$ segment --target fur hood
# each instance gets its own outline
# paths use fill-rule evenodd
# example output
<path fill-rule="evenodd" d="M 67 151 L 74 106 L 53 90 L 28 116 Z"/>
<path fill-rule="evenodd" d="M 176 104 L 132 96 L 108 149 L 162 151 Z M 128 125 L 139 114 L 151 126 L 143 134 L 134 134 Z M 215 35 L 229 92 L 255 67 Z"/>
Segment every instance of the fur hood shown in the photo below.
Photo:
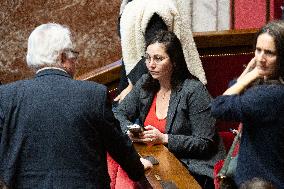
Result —
<path fill-rule="evenodd" d="M 188 68 L 191 74 L 197 77 L 203 84 L 207 83 L 204 71 L 202 65 L 192 34 L 190 26 L 191 26 L 190 20 L 190 1 L 178 0 L 162 0 L 163 4 L 160 0 L 134 0 L 125 5 L 122 9 L 123 11 L 121 17 L 120 26 L 121 36 L 122 54 L 125 65 L 126 74 L 128 74 L 135 66 L 144 54 L 145 50 L 145 41 L 144 36 L 147 25 L 154 13 L 158 14 L 163 20 L 168 27 L 168 29 L 174 32 L 180 40 L 183 48 L 183 51 Z M 125 0 L 121 3 L 127 3 L 127 0 Z"/>

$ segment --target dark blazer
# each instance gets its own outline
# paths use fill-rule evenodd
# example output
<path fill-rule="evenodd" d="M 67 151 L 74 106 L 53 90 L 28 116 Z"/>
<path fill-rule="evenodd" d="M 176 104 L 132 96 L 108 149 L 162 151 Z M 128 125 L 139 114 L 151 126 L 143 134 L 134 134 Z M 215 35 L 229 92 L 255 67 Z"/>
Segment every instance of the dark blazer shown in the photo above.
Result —
<path fill-rule="evenodd" d="M 182 85 L 177 87 L 171 94 L 167 116 L 166 132 L 168 135 L 168 149 L 178 157 L 188 168 L 192 173 L 213 177 L 213 167 L 216 162 L 225 157 L 225 150 L 223 145 L 215 131 L 215 119 L 211 116 L 209 107 L 208 106 L 211 101 L 211 98 L 207 90 L 203 84 L 196 80 L 186 79 Z M 116 118 L 120 121 L 122 129 L 125 133 L 127 130 L 127 125 L 134 124 L 129 120 L 135 120 L 137 117 L 143 124 L 148 113 L 155 94 L 146 91 L 141 87 L 149 75 L 145 74 L 137 83 L 134 88 L 119 105 L 115 113 Z"/>
<path fill-rule="evenodd" d="M 105 86 L 93 82 L 73 80 L 68 74 L 62 71 L 53 69 L 47 69 L 39 72 L 33 79 L 20 81 L 0 87 L 0 175 L 10 188 L 37 188 L 41 189 L 45 188 L 109 188 L 110 179 L 107 170 L 106 151 L 126 170 L 131 179 L 138 180 L 144 175 L 144 170 L 139 157 L 134 148 L 131 142 L 126 135 L 122 133 L 118 122 L 114 117 L 111 110 L 107 105 L 107 91 Z"/>

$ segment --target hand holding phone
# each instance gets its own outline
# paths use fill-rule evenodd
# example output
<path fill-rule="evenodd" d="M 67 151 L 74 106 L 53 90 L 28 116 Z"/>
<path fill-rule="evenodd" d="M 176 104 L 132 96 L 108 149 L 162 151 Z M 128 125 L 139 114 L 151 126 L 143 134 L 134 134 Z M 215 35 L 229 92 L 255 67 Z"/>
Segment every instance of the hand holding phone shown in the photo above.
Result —
<path fill-rule="evenodd" d="M 144 128 L 141 126 L 137 124 L 135 124 L 127 126 L 128 130 L 136 137 L 137 137 L 140 135 L 138 134 L 144 131 Z"/>

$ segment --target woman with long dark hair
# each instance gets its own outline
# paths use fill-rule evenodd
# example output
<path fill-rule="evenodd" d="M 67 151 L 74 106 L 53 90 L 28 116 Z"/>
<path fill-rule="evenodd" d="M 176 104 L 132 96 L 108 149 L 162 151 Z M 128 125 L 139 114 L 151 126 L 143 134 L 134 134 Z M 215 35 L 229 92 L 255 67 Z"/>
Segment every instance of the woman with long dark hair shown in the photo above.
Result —
<path fill-rule="evenodd" d="M 190 2 L 186 0 L 123 0 L 121 7 L 121 16 L 119 20 L 119 32 L 121 39 L 122 57 L 122 66 L 120 82 L 118 86 L 118 95 L 113 101 L 119 102 L 123 100 L 126 95 L 130 92 L 135 84 L 140 78 L 144 74 L 148 71 L 145 63 L 145 59 L 141 57 L 145 52 L 146 41 L 150 40 L 155 34 L 157 32 L 161 30 L 166 30 L 171 31 L 177 35 L 181 42 L 185 60 L 191 73 L 195 76 L 204 84 L 207 82 L 200 58 L 199 57 L 197 49 L 193 40 L 190 23 L 191 23 L 190 16 Z"/>
<path fill-rule="evenodd" d="M 144 75 L 136 84 L 133 89 L 119 105 L 115 113 L 116 118 L 120 121 L 123 132 L 127 132 L 127 126 L 133 125 L 133 120 L 139 120 L 144 130 L 138 137 L 129 132 L 128 134 L 132 141 L 153 145 L 158 144 L 164 144 L 174 155 L 180 159 L 203 188 L 214 188 L 212 179 L 213 175 L 213 167 L 216 162 L 224 157 L 225 153 L 223 145 L 215 131 L 215 119 L 211 117 L 209 105 L 211 98 L 205 86 L 195 77 L 188 71 L 180 41 L 173 32 L 165 31 L 160 31 L 151 40 L 147 41 L 145 57 L 148 73 Z"/>

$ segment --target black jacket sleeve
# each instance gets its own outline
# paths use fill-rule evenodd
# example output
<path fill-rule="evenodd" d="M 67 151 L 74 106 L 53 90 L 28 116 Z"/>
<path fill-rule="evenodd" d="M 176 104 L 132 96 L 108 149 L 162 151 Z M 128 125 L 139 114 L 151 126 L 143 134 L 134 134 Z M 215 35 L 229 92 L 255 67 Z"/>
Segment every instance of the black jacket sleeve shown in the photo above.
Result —
<path fill-rule="evenodd" d="M 132 142 L 126 134 L 122 133 L 119 122 L 115 118 L 111 109 L 106 99 L 103 107 L 100 127 L 99 127 L 101 135 L 107 150 L 113 159 L 120 164 L 124 171 L 125 170 L 128 175 L 132 180 L 137 181 L 144 177 L 144 167 L 140 161 L 140 157 L 133 146 Z M 105 94 L 106 97 L 106 91 Z"/>
<path fill-rule="evenodd" d="M 133 85 L 135 85 L 138 80 L 142 77 L 142 75 L 146 74 L 148 71 L 148 70 L 145 63 L 145 58 L 142 58 L 131 71 L 128 75 L 128 77 Z"/>
<path fill-rule="evenodd" d="M 119 80 L 117 95 L 121 93 L 123 89 L 124 90 L 128 85 L 128 79 L 126 75 L 125 64 L 124 66 L 124 62 L 122 59 L 122 65 L 120 73 L 120 82 Z"/>

